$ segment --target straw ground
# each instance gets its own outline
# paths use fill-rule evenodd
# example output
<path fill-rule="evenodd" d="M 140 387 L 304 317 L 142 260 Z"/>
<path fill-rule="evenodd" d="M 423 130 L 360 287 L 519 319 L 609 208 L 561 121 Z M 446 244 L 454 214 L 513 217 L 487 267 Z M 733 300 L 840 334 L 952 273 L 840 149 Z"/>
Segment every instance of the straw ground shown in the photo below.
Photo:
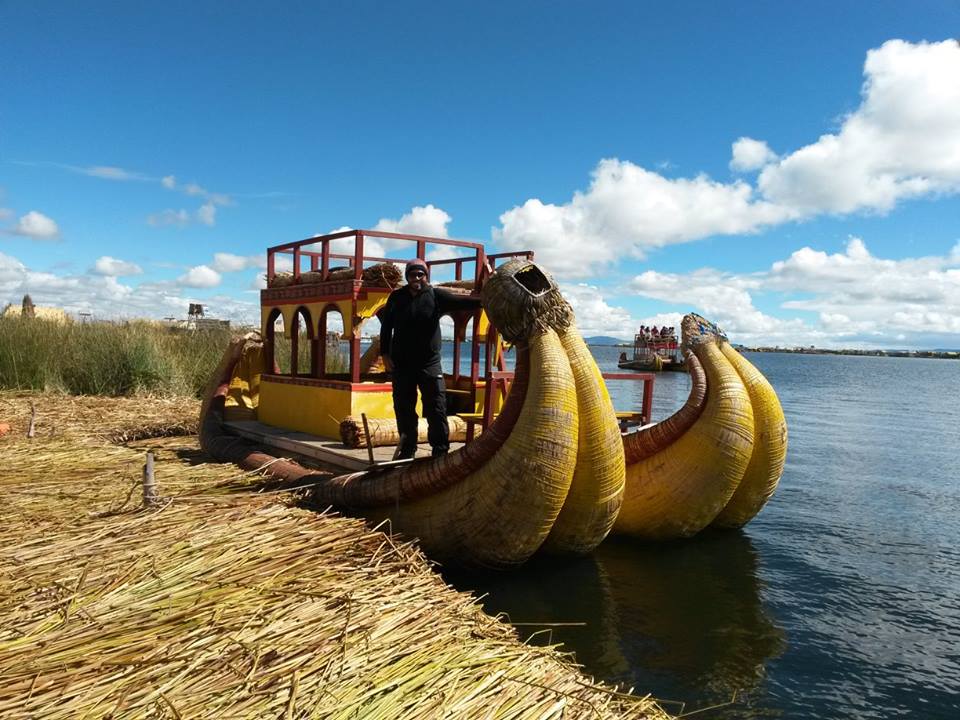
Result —
<path fill-rule="evenodd" d="M 198 407 L 194 400 L 76 398 L 56 395 L 0 393 L 0 421 L 9 423 L 12 431 L 0 439 L 0 497 L 6 517 L 0 528 L 0 716 L 40 718 L 553 718 L 666 718 L 651 700 L 619 693 L 580 674 L 557 649 L 523 645 L 511 627 L 484 614 L 473 598 L 447 587 L 415 547 L 365 527 L 361 522 L 296 507 L 289 493 L 261 492 L 260 480 L 223 465 L 208 464 L 189 432 Z M 140 508 L 139 479 L 145 449 L 156 452 L 156 475 L 162 497 L 159 509 Z M 36 409 L 36 437 L 25 437 L 33 403 Z"/>

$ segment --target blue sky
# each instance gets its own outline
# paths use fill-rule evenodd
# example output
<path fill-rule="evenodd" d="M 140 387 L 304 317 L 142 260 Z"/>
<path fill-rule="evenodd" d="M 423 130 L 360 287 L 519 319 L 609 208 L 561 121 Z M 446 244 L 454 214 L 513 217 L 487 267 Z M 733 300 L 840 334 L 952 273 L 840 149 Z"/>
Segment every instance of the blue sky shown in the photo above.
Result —
<path fill-rule="evenodd" d="M 213 314 L 245 321 L 257 317 L 257 289 L 267 246 L 345 227 L 376 227 L 485 241 L 497 249 L 528 248 L 560 279 L 585 333 L 628 337 L 639 323 L 674 323 L 685 311 L 698 310 L 746 344 L 890 347 L 960 347 L 960 47 L 947 35 L 960 24 L 960 6 L 953 2 L 705 3 L 286 3 L 280 10 L 253 2 L 77 3 L 9 0 L 0 4 L 0 303 L 16 302 L 28 291 L 36 302 L 103 317 L 183 316 L 188 302 L 204 302 Z"/>

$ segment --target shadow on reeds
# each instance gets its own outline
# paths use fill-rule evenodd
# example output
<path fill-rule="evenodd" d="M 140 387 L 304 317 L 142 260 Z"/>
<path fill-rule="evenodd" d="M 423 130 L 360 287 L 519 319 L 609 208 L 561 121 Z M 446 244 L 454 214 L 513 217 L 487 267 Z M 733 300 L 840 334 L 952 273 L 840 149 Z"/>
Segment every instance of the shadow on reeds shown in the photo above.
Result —
<path fill-rule="evenodd" d="M 683 542 L 664 544 L 642 544 L 618 538 L 607 539 L 592 556 L 579 558 L 539 558 L 509 574 L 444 569 L 443 575 L 452 586 L 484 596 L 481 603 L 489 614 L 504 613 L 523 639 L 536 643 L 561 643 L 587 671 L 603 681 L 647 689 L 656 697 L 685 702 L 685 710 L 728 702 L 734 693 L 751 703 L 763 681 L 767 663 L 785 651 L 785 635 L 762 602 L 758 556 L 749 538 L 741 532 L 709 532 Z M 750 716 L 740 701 L 729 712 L 738 717 Z"/>

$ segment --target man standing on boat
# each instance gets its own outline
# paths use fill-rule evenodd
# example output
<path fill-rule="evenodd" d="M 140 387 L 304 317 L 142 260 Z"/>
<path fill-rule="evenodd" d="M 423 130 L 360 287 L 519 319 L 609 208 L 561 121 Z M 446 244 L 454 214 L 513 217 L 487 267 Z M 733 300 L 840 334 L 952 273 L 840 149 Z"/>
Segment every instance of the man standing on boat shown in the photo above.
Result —
<path fill-rule="evenodd" d="M 401 439 L 399 458 L 413 458 L 417 448 L 417 426 L 416 401 L 419 388 L 423 413 L 428 422 L 428 439 L 434 457 L 446 454 L 449 449 L 449 428 L 447 420 L 445 390 L 441 361 L 441 334 L 439 321 L 442 315 L 459 310 L 477 310 L 481 305 L 479 298 L 459 295 L 442 288 L 434 288 L 429 284 L 428 267 L 424 260 L 417 258 L 406 264 L 405 277 L 407 285 L 392 292 L 381 315 L 381 352 L 386 370 L 392 373 L 393 400 L 398 429 Z"/>

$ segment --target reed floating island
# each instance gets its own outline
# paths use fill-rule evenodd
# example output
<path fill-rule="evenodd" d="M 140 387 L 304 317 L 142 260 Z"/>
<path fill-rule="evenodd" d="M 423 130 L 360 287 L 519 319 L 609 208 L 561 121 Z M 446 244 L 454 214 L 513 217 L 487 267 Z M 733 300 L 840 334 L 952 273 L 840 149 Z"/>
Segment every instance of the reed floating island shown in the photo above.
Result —
<path fill-rule="evenodd" d="M 264 478 L 209 459 L 196 444 L 197 402 L 185 399 L 76 397 L 51 394 L 0 392 L 0 414 L 12 429 L 0 438 L 0 498 L 6 513 L 0 532 L 0 717 L 51 720 L 82 718 L 140 719 L 387 718 L 585 718 L 669 720 L 654 701 L 590 680 L 558 648 L 526 646 L 508 624 L 485 614 L 475 598 L 447 586 L 415 545 L 370 528 L 361 521 L 297 507 L 289 493 L 264 492 Z M 141 504 L 141 471 L 146 451 L 152 452 L 159 496 L 152 508 Z M 35 416 L 34 437 L 26 432 Z"/>
<path fill-rule="evenodd" d="M 699 315 L 688 314 L 681 323 L 683 359 L 692 379 L 690 395 L 680 411 L 658 423 L 650 415 L 654 377 L 651 373 L 606 375 L 606 379 L 633 377 L 645 382 L 643 407 L 616 411 L 600 371 L 576 327 L 574 313 L 547 271 L 533 262 L 533 252 L 488 255 L 478 243 L 357 230 L 277 246 L 268 250 L 268 287 L 261 293 L 261 332 L 235 340 L 227 350 L 207 393 L 201 423 L 201 444 L 214 457 L 254 470 L 269 462 L 271 474 L 311 488 L 315 502 L 378 523 L 388 519 L 394 529 L 417 540 L 430 556 L 443 561 L 502 568 L 520 565 L 536 553 L 590 553 L 611 531 L 653 541 L 690 537 L 709 526 L 735 529 L 752 520 L 773 493 L 784 468 L 787 440 L 786 424 L 776 393 L 759 371 L 730 346 L 723 331 Z M 464 443 L 445 456 L 395 463 L 375 455 L 372 439 L 367 450 L 345 450 L 337 439 L 343 423 L 357 425 L 356 417 L 373 417 L 376 430 L 361 435 L 387 437 L 392 413 L 391 387 L 387 376 L 370 372 L 372 353 L 361 354 L 362 327 L 381 310 L 399 275 L 383 269 L 403 259 L 365 256 L 364 241 L 369 236 L 416 244 L 416 257 L 424 257 L 431 243 L 454 248 L 455 258 L 427 261 L 432 271 L 454 264 L 453 286 L 482 298 L 482 311 L 454 316 L 454 363 L 446 379 L 452 401 L 449 412 L 465 423 Z M 351 350 L 347 373 L 327 373 L 327 316 L 338 311 Z M 264 453 L 242 437 L 356 471 L 320 476 L 295 462 Z M 279 322 L 290 345 L 289 371 L 281 372 L 277 357 Z M 467 328 L 472 326 L 470 375 L 459 372 Z M 276 258 L 292 254 L 293 271 L 277 283 Z M 334 254 L 332 242 L 354 241 L 351 254 Z M 506 370 L 506 344 L 515 350 L 515 368 Z M 348 261 L 347 269 L 330 270 L 331 259 Z"/>

